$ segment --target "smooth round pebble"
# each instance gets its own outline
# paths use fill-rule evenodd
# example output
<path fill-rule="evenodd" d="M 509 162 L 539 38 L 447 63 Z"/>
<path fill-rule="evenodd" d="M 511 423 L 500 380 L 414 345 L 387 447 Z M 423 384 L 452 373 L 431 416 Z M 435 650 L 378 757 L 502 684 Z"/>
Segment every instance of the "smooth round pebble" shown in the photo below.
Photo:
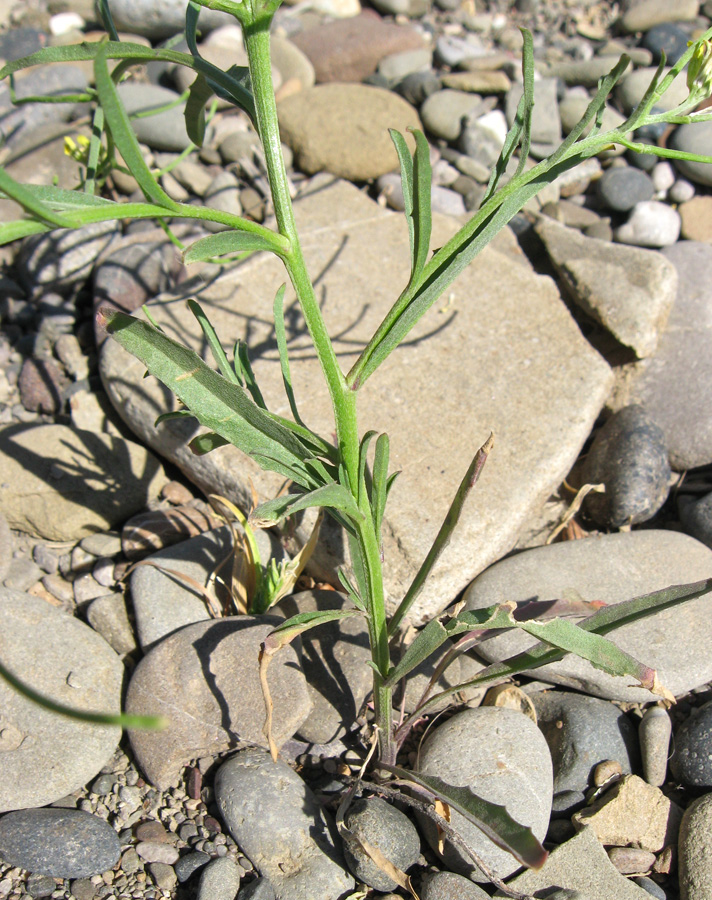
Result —
<path fill-rule="evenodd" d="M 611 862 L 620 873 L 624 875 L 635 874 L 650 871 L 655 861 L 655 854 L 651 852 L 631 847 L 610 847 L 608 850 L 608 855 Z"/>
<path fill-rule="evenodd" d="M 627 222 L 617 228 L 614 233 L 615 239 L 620 242 L 643 247 L 659 248 L 674 244 L 678 239 L 680 233 L 681 221 L 678 212 L 666 204 L 656 200 L 648 200 L 636 204 Z"/>
<path fill-rule="evenodd" d="M 672 725 L 668 711 L 660 706 L 651 706 L 645 713 L 638 726 L 638 732 L 644 777 L 649 784 L 660 787 L 664 784 L 666 777 Z"/>
<path fill-rule="evenodd" d="M 585 509 L 598 525 L 617 527 L 648 521 L 659 510 L 668 497 L 671 472 L 664 433 L 641 406 L 629 406 L 614 414 L 597 434 L 583 467 L 582 476 L 586 484 L 605 484 L 605 493 L 592 492 L 586 497 Z"/>
<path fill-rule="evenodd" d="M 712 845 L 712 794 L 706 794 L 693 802 L 686 810 L 683 816 L 678 839 L 680 900 L 708 900 L 712 895 L 712 855 L 709 850 Z"/>
<path fill-rule="evenodd" d="M 417 861 L 420 853 L 420 840 L 416 828 L 406 815 L 380 798 L 375 797 L 354 801 L 345 816 L 345 824 L 358 840 L 349 840 L 348 835 L 342 834 L 346 862 L 356 878 L 379 891 L 392 891 L 399 885 L 381 869 L 368 855 L 358 841 L 362 839 L 379 850 L 396 867 L 405 872 Z"/>
<path fill-rule="evenodd" d="M 169 865 L 176 863 L 179 857 L 179 851 L 173 846 L 162 842 L 152 841 L 143 841 L 136 845 L 136 852 L 145 862 L 152 863 L 161 863 Z"/>
<path fill-rule="evenodd" d="M 689 35 L 678 26 L 671 23 L 665 23 L 653 27 L 644 34 L 641 45 L 652 52 L 654 64 L 659 63 L 664 52 L 667 64 L 674 65 L 687 50 Z"/>
<path fill-rule="evenodd" d="M 116 833 L 106 821 L 87 812 L 75 809 L 42 808 L 13 811 L 0 818 L 0 856 L 7 864 L 28 870 L 33 873 L 62 878 L 81 878 L 98 874 L 113 868 L 120 856 L 120 844 Z"/>
<path fill-rule="evenodd" d="M 240 870 L 232 859 L 226 857 L 211 860 L 202 871 L 196 900 L 234 900 L 240 887 Z"/>
<path fill-rule="evenodd" d="M 675 129 L 667 145 L 673 149 L 701 155 L 709 155 L 712 144 L 712 121 L 707 121 L 682 125 Z M 678 159 L 674 161 L 675 167 L 684 177 L 697 184 L 712 185 L 712 166 L 704 163 Z"/>
<path fill-rule="evenodd" d="M 632 210 L 637 203 L 650 200 L 653 196 L 655 190 L 652 179 L 642 170 L 628 166 L 616 166 L 606 170 L 598 182 L 598 193 L 603 202 L 609 209 L 619 212 L 626 212 Z"/>
<path fill-rule="evenodd" d="M 187 881 L 196 871 L 210 862 L 210 855 L 202 851 L 192 851 L 183 856 L 175 863 L 174 868 L 175 872 L 180 883 Z"/>
<path fill-rule="evenodd" d="M 489 900 L 489 895 L 484 890 L 464 876 L 449 872 L 440 872 L 428 876 L 423 880 L 419 893 L 421 900 Z"/>
<path fill-rule="evenodd" d="M 50 876 L 33 874 L 28 877 L 26 885 L 27 892 L 36 900 L 50 896 L 56 888 L 56 881 Z"/>
<path fill-rule="evenodd" d="M 642 876 L 631 879 L 636 884 L 657 900 L 667 900 L 667 895 L 663 888 L 650 878 L 646 876 Z"/>
<path fill-rule="evenodd" d="M 678 499 L 678 508 L 680 519 L 685 531 L 712 549 L 712 492 L 696 500 L 683 496 Z"/>
<path fill-rule="evenodd" d="M 177 876 L 173 866 L 160 862 L 154 862 L 149 864 L 148 869 L 157 887 L 163 890 L 169 891 L 173 889 L 177 882 Z M 234 900 L 234 898 L 229 899 Z"/>
<path fill-rule="evenodd" d="M 675 733 L 673 746 L 674 751 L 670 761 L 670 767 L 675 780 L 689 788 L 712 788 L 712 754 L 709 750 L 712 746 L 712 701 L 694 710 L 689 717 Z"/>

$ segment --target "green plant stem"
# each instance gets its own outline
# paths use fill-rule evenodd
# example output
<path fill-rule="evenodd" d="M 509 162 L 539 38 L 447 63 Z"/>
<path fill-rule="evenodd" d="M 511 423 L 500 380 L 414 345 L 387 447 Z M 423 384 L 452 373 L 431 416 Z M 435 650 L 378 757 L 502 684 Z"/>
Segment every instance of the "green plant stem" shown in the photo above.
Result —
<path fill-rule="evenodd" d="M 357 394 L 348 385 L 338 362 L 321 313 L 303 255 L 295 223 L 288 182 L 282 155 L 270 60 L 268 19 L 244 27 L 245 41 L 253 88 L 257 124 L 264 153 L 279 232 L 290 241 L 290 247 L 282 256 L 298 299 L 330 392 L 335 418 L 338 450 L 348 487 L 355 499 L 359 497 L 359 443 L 356 404 Z M 356 538 L 366 577 L 365 601 L 374 669 L 374 701 L 376 722 L 379 729 L 380 758 L 387 763 L 395 759 L 392 729 L 392 690 L 383 686 L 390 664 L 379 538 L 375 531 L 370 510 L 364 497 L 363 504 L 364 522 L 356 527 Z"/>

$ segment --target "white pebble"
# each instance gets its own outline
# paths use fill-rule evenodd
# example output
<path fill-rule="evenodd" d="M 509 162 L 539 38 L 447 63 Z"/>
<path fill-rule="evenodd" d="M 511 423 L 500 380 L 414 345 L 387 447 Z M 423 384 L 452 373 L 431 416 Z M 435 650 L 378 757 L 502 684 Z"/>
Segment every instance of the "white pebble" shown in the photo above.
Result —
<path fill-rule="evenodd" d="M 86 23 L 82 16 L 75 12 L 66 12 L 53 15 L 50 19 L 49 24 L 51 34 L 55 36 L 61 36 L 76 31 L 82 31 L 85 27 Z"/>
<path fill-rule="evenodd" d="M 652 175 L 652 179 L 655 190 L 661 192 L 667 192 L 675 182 L 676 178 L 676 174 L 671 164 L 667 161 L 661 161 L 653 167 Z"/>
<path fill-rule="evenodd" d="M 671 202 L 678 203 L 682 203 L 691 200 L 695 195 L 695 185 L 686 179 L 678 178 L 668 192 L 668 198 Z"/>
<path fill-rule="evenodd" d="M 637 246 L 657 248 L 672 245 L 678 240 L 681 226 L 680 216 L 673 208 L 662 202 L 652 200 L 639 202 L 633 209 L 628 221 L 615 230 L 614 234 L 616 241 Z"/>

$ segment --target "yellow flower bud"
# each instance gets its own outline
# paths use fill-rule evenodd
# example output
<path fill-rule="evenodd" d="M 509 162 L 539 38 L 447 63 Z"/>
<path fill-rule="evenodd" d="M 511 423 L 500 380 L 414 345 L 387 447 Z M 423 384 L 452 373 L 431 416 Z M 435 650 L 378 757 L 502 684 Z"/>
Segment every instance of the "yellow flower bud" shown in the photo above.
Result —
<path fill-rule="evenodd" d="M 691 58 L 688 64 L 687 75 L 687 85 L 690 93 L 701 100 L 706 99 L 712 92 L 712 40 L 702 40 L 696 44 Z M 693 42 L 689 42 L 687 46 L 691 46 Z"/>

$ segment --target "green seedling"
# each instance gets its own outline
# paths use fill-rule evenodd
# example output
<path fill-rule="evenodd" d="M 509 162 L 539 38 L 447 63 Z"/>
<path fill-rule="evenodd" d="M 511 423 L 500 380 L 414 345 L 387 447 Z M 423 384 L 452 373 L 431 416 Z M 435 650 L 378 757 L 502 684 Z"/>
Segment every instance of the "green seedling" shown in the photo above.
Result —
<path fill-rule="evenodd" d="M 666 74 L 662 61 L 639 105 L 618 128 L 603 130 L 605 101 L 629 65 L 625 56 L 601 82 L 581 120 L 552 155 L 527 169 L 534 98 L 533 37 L 523 30 L 523 96 L 478 211 L 443 247 L 431 252 L 431 176 L 428 144 L 423 134 L 413 130 L 413 152 L 402 134 L 391 132 L 400 163 L 412 268 L 407 283 L 349 371 L 342 371 L 318 303 L 296 229 L 281 146 L 270 67 L 270 25 L 280 0 L 189 0 L 186 13 L 187 53 L 119 41 L 106 0 L 99 3 L 110 40 L 46 49 L 3 67 L 0 79 L 36 64 L 63 61 L 93 60 L 95 84 L 86 98 L 96 104 L 91 138 L 81 157 L 87 172 L 80 190 L 19 184 L 0 168 L 0 192 L 23 207 L 25 217 L 0 226 L 0 244 L 58 228 L 77 228 L 95 221 L 153 218 L 167 225 L 175 218 L 218 223 L 228 229 L 195 241 L 183 250 L 186 263 L 260 252 L 277 255 L 294 290 L 331 398 L 335 441 L 306 427 L 294 400 L 283 318 L 283 290 L 274 301 L 274 324 L 291 418 L 270 412 L 255 380 L 245 347 L 238 347 L 231 362 L 199 305 L 190 305 L 215 360 L 216 368 L 148 322 L 107 308 L 99 314 L 106 331 L 180 398 L 183 414 L 194 417 L 206 429 L 191 444 L 197 454 L 231 443 L 266 469 L 280 473 L 291 485 L 285 494 L 256 506 L 247 526 L 270 527 L 307 508 L 319 508 L 342 525 L 350 548 L 351 570 L 339 573 L 352 608 L 297 615 L 274 630 L 263 644 L 260 670 L 268 698 L 268 660 L 298 635 L 322 623 L 353 616 L 366 618 L 371 650 L 376 772 L 418 784 L 418 789 L 463 813 L 526 866 L 541 866 L 547 854 L 528 828 L 514 821 L 505 810 L 436 778 L 416 775 L 396 766 L 398 750 L 415 722 L 463 685 L 433 694 L 438 676 L 450 662 L 492 630 L 520 628 L 540 641 L 530 651 L 483 670 L 467 687 L 491 684 L 574 653 L 612 674 L 628 676 L 665 699 L 672 700 L 654 671 L 628 655 L 605 637 L 611 629 L 710 591 L 712 580 L 675 587 L 596 611 L 575 625 L 569 616 L 581 614 L 580 602 L 558 601 L 555 618 L 536 617 L 506 601 L 489 609 L 439 616 L 424 627 L 396 664 L 390 647 L 450 537 L 492 447 L 491 439 L 475 453 L 432 547 L 392 615 L 388 617 L 384 589 L 381 533 L 387 500 L 397 474 L 389 469 L 389 436 L 361 430 L 357 417 L 360 390 L 460 273 L 529 200 L 562 173 L 610 148 L 620 147 L 665 158 L 712 162 L 710 158 L 637 142 L 630 136 L 641 126 L 709 121 L 712 112 L 694 110 L 710 93 L 710 28 Z M 214 94 L 247 112 L 261 141 L 277 223 L 274 230 L 224 211 L 172 201 L 147 165 L 116 89 L 129 68 L 154 59 L 186 66 L 197 72 L 185 105 L 187 131 L 196 146 L 203 143 L 206 104 Z M 242 27 L 250 67 L 221 70 L 200 56 L 196 37 L 201 6 L 231 13 Z M 451 646 L 416 711 L 399 723 L 393 715 L 393 689 L 425 659 L 453 638 Z M 97 194 L 97 173 L 105 174 L 104 161 L 116 159 L 116 150 L 142 190 L 144 201 L 119 203 Z M 658 113 L 658 101 L 689 62 L 689 97 L 675 109 Z M 0 674 L 33 699 L 48 704 L 0 666 Z"/>

